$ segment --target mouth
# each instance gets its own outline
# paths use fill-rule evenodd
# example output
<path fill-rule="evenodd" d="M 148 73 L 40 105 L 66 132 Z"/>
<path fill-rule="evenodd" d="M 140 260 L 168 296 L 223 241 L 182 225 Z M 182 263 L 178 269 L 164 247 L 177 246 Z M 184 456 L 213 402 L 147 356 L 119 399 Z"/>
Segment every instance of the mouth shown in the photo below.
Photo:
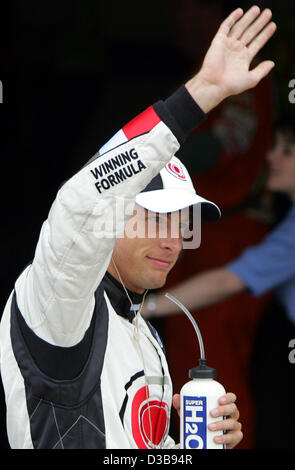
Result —
<path fill-rule="evenodd" d="M 159 268 L 165 269 L 169 269 L 172 263 L 172 261 L 165 260 L 148 256 L 147 255 L 147 259 L 148 259 L 150 263 Z"/>

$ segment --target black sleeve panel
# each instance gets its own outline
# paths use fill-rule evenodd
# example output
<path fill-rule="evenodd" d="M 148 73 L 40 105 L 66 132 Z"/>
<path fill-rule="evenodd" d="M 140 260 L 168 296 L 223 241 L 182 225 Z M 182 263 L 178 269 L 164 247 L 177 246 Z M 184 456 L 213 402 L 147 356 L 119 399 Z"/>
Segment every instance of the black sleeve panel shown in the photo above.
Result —
<path fill-rule="evenodd" d="M 94 329 L 94 320 L 95 314 L 93 314 L 91 323 L 83 338 L 78 344 L 71 347 L 62 347 L 53 345 L 45 341 L 36 335 L 28 326 L 18 308 L 17 309 L 17 319 L 23 338 L 32 357 L 39 370 L 49 377 L 56 380 L 71 380 L 77 377 L 81 372 L 88 358 L 92 344 L 93 333 Z"/>
<path fill-rule="evenodd" d="M 169 97 L 164 101 L 159 101 L 153 105 L 156 112 L 161 119 L 171 130 L 181 144 L 185 141 L 190 132 L 193 130 L 205 120 L 207 116 L 194 100 L 184 85 L 179 88 Z"/>

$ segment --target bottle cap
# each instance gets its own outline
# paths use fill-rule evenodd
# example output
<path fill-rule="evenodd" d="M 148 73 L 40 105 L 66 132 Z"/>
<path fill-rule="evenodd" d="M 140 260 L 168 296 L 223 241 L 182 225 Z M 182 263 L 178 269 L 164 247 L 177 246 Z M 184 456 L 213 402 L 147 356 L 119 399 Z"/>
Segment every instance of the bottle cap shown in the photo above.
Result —
<path fill-rule="evenodd" d="M 205 379 L 209 378 L 213 379 L 217 377 L 217 370 L 206 365 L 206 359 L 202 358 L 203 359 L 199 359 L 199 366 L 193 368 L 189 370 L 189 377 L 192 378 L 201 378 Z"/>

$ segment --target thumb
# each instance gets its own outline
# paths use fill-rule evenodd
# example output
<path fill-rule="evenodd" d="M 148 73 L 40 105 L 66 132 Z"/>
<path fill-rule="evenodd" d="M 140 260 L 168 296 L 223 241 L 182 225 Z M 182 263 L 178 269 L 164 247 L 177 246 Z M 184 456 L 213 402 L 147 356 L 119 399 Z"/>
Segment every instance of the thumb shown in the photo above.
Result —
<path fill-rule="evenodd" d="M 178 394 L 174 394 L 172 401 L 173 405 L 173 406 L 176 410 L 179 416 L 180 416 L 180 395 Z"/>
<path fill-rule="evenodd" d="M 268 60 L 269 61 L 264 61 L 262 62 L 251 71 L 250 72 L 253 82 L 253 87 L 255 87 L 262 79 L 268 75 L 275 65 L 276 64 L 272 61 Z"/>

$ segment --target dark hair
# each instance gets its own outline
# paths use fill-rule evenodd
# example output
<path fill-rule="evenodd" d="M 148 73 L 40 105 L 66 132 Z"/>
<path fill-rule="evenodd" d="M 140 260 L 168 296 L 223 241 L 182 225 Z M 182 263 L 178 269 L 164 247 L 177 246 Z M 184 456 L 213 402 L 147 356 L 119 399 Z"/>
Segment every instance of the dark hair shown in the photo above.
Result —
<path fill-rule="evenodd" d="M 294 141 L 295 143 L 295 114 L 293 113 L 286 113 L 280 117 L 275 124 L 275 128 L 276 132 L 279 132 L 283 134 L 288 140 L 292 142 Z"/>

